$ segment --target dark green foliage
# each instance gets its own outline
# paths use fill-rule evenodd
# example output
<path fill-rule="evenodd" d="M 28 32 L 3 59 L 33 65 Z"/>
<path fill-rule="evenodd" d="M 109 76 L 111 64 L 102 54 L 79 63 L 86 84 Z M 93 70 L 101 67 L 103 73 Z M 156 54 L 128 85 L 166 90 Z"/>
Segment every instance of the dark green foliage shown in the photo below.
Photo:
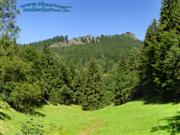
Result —
<path fill-rule="evenodd" d="M 2 98 L 6 100 L 10 99 L 9 98 L 9 95 L 12 90 L 11 88 L 11 84 L 14 83 L 29 81 L 28 80 L 29 77 L 28 74 L 30 71 L 31 65 L 29 63 L 25 63 L 25 62 L 16 57 L 1 57 L 0 60 L 0 93 Z"/>
<path fill-rule="evenodd" d="M 56 80 L 58 81 L 55 81 L 55 85 L 53 85 L 57 87 L 54 87 L 50 92 L 50 101 L 55 104 L 64 104 L 69 105 L 73 103 L 72 97 L 73 95 L 73 91 L 70 87 L 70 83 L 69 80 L 67 67 L 62 63 L 61 63 L 59 67 L 59 72 L 58 76 L 56 73 Z"/>
<path fill-rule="evenodd" d="M 7 35 L 5 37 L 5 35 L 1 37 L 0 40 L 0 56 L 10 56 L 14 55 L 15 49 L 14 51 L 14 46 L 12 46 L 12 43 Z"/>
<path fill-rule="evenodd" d="M 133 49 L 131 51 L 131 55 L 128 57 L 121 56 L 123 57 L 121 57 L 119 62 L 115 65 L 112 74 L 113 81 L 114 87 L 113 85 L 114 91 L 114 97 L 115 95 L 114 101 L 115 105 L 117 105 L 124 104 L 124 103 L 133 99 L 139 85 L 140 80 L 139 79 L 138 69 L 139 65 L 139 61 L 138 57 L 140 53 L 139 50 Z"/>
<path fill-rule="evenodd" d="M 49 46 L 56 43 L 63 42 L 68 42 L 68 36 L 67 35 L 65 36 L 56 36 L 52 38 L 44 40 L 37 42 L 29 43 L 30 46 L 39 45 L 37 46 L 42 46 L 43 48 L 44 45 Z"/>
<path fill-rule="evenodd" d="M 71 87 L 73 91 L 73 97 L 72 95 L 73 103 L 76 104 L 81 105 L 83 101 L 83 98 L 84 94 L 83 96 L 84 84 L 85 80 L 84 80 L 85 78 L 83 69 L 75 69 L 75 77 L 74 75 L 73 80 L 71 84 Z"/>
<path fill-rule="evenodd" d="M 168 32 L 174 30 L 178 33 L 176 34 L 180 33 L 180 14 L 179 16 L 180 12 L 180 1 L 178 0 L 163 0 L 162 5 L 160 19 L 160 26 L 159 28 L 160 32 Z"/>
<path fill-rule="evenodd" d="M 113 79 L 114 76 L 113 73 L 114 75 L 113 71 L 109 71 L 109 72 L 103 75 L 104 87 L 104 92 L 105 98 L 104 96 L 105 101 L 105 105 L 109 105 L 113 103 L 114 101 L 114 97 L 115 99 L 114 95 L 115 81 Z"/>
<path fill-rule="evenodd" d="M 72 95 L 73 95 L 72 91 L 67 85 L 63 85 L 61 89 L 60 90 L 60 103 L 63 104 L 67 105 L 71 105 L 73 101 L 72 99 Z"/>
<path fill-rule="evenodd" d="M 84 89 L 84 97 L 82 105 L 82 109 L 85 110 L 94 110 L 99 109 L 103 107 L 103 100 L 104 92 L 103 85 L 102 76 L 98 69 L 97 63 L 96 63 L 95 59 L 91 59 L 88 65 L 86 76 L 85 84 Z"/>
<path fill-rule="evenodd" d="M 173 95 L 172 96 L 172 97 L 179 98 L 180 92 L 180 47 L 177 45 L 180 43 L 176 42 L 170 49 L 167 54 L 166 57 L 166 58 L 164 62 L 163 69 L 164 74 L 166 74 L 167 80 L 165 83 L 166 83 L 166 87 L 167 87 L 169 91 L 170 88 L 170 93 L 167 94 L 171 94 L 167 96 Z"/>
<path fill-rule="evenodd" d="M 19 111 L 26 112 L 30 112 L 34 109 L 33 108 L 38 106 L 39 104 L 40 106 L 41 98 L 41 93 L 40 88 L 39 86 L 35 84 L 21 83 L 12 84 L 15 85 L 11 88 L 13 88 L 13 90 L 10 95 L 10 102 L 14 108 L 18 110 Z"/>
<path fill-rule="evenodd" d="M 50 92 L 57 89 L 58 85 L 62 82 L 57 82 L 62 80 L 58 80 L 58 77 L 59 73 L 57 68 L 58 68 L 57 62 L 55 58 L 56 57 L 53 57 L 52 53 L 46 45 L 44 48 L 43 55 L 41 63 L 41 81 L 40 79 L 41 87 L 42 91 L 44 100 L 48 100 L 49 98 Z"/>
<path fill-rule="evenodd" d="M 42 56 L 42 52 L 41 52 L 34 48 L 30 46 L 26 46 L 28 47 L 20 47 L 19 50 L 20 54 L 19 52 L 19 57 L 20 57 L 26 62 L 30 63 L 32 68 L 30 70 L 30 75 L 32 80 L 37 82 L 37 80 L 38 82 L 40 77 L 41 79 L 41 73 L 42 69 L 41 71 Z"/>
<path fill-rule="evenodd" d="M 154 22 L 149 28 L 146 35 L 144 49 L 144 55 L 142 61 L 142 65 L 144 68 L 142 74 L 146 73 L 143 82 L 148 82 L 147 79 L 149 79 L 150 85 L 156 86 L 155 87 L 155 89 L 164 100 L 173 99 L 179 98 L 180 96 L 179 92 L 180 78 L 179 70 L 180 66 L 179 52 L 180 46 L 180 35 L 179 37 L 180 32 L 179 30 L 180 18 L 179 13 L 180 15 L 180 1 L 178 0 L 164 0 L 162 4 L 162 6 L 160 18 L 160 23 L 157 28 L 156 22 L 155 24 Z M 149 51 L 150 53 L 152 55 L 149 55 Z"/>
<path fill-rule="evenodd" d="M 162 97 L 165 99 L 173 98 L 175 94 L 177 96 L 175 97 L 180 97 L 180 95 L 177 95 L 179 88 L 176 86 L 179 86 L 180 81 L 179 66 L 179 55 L 180 39 L 179 35 L 180 33 L 179 29 L 180 17 L 179 15 L 180 11 L 180 4 L 179 6 L 180 1 L 178 0 L 164 0 L 163 3 L 161 11 L 160 24 L 158 29 L 158 33 L 157 40 L 158 38 L 158 43 L 155 50 L 155 61 L 156 61 L 154 65 L 155 71 L 155 77 L 154 81 Z"/>
<path fill-rule="evenodd" d="M 30 64 L 25 62 L 21 60 L 17 57 L 1 57 L 0 61 L 0 65 L 2 81 L 5 83 L 13 81 L 16 82 L 23 81 L 27 81 L 28 78 L 27 75 L 28 74 L 31 67 L 31 65 Z"/>
<path fill-rule="evenodd" d="M 157 45 L 157 39 L 158 25 L 156 20 L 154 19 L 153 23 L 151 24 L 147 30 L 147 31 L 144 42 L 144 46 L 142 52 L 141 60 L 140 71 L 140 76 L 143 87 L 145 87 L 146 91 L 145 93 L 149 94 L 153 92 L 154 86 L 154 70 L 155 70 L 153 66 L 155 63 L 155 49 Z"/>
<path fill-rule="evenodd" d="M 75 67 L 77 66 L 73 64 L 69 64 L 68 67 L 68 86 L 70 90 L 71 95 L 72 103 L 77 104 L 82 104 L 83 91 L 84 81 L 84 74 L 81 68 L 79 67 L 80 68 Z"/>
<path fill-rule="evenodd" d="M 179 70 L 180 66 L 179 65 L 180 61 L 179 57 L 179 53 L 180 45 L 179 47 L 180 41 L 180 39 L 178 39 L 178 35 L 172 32 L 169 32 L 169 34 L 167 33 L 168 36 L 164 36 L 163 38 L 164 40 L 158 43 L 156 50 L 156 56 L 155 54 L 156 62 L 154 65 L 155 71 L 155 79 L 154 81 L 162 97 L 165 99 L 173 98 L 174 96 L 178 97 L 180 95 L 177 95 L 176 91 L 179 91 L 179 88 L 177 86 L 179 85 L 180 77 Z"/>

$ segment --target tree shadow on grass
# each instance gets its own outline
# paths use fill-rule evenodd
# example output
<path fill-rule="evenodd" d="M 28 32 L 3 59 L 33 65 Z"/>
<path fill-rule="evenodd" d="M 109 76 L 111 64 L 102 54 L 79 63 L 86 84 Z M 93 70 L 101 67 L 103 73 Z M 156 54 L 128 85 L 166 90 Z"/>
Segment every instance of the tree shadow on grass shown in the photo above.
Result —
<path fill-rule="evenodd" d="M 153 85 L 153 83 L 151 87 L 151 85 L 142 85 L 137 88 L 137 92 L 135 94 L 135 99 L 138 101 L 143 101 L 145 105 L 146 104 L 167 104 L 171 103 L 172 104 L 176 104 L 180 103 L 180 97 L 178 96 L 180 93 L 178 95 L 178 93 L 174 95 L 175 94 L 171 94 L 174 92 L 169 92 L 163 95 L 161 95 L 158 91 Z"/>
<path fill-rule="evenodd" d="M 164 125 L 157 125 L 157 126 L 152 128 L 151 131 L 151 132 L 166 131 L 171 135 L 178 135 L 176 134 L 180 133 L 180 112 L 178 112 L 177 115 L 165 118 L 166 119 L 159 120 L 161 121 L 165 121 L 168 123 Z"/>
<path fill-rule="evenodd" d="M 0 120 L 7 120 L 5 119 L 10 120 L 11 120 L 11 117 L 5 113 L 1 112 L 0 113 Z"/>
<path fill-rule="evenodd" d="M 40 112 L 33 110 L 31 110 L 30 115 L 36 116 L 45 117 L 46 115 Z"/>
<path fill-rule="evenodd" d="M 146 105 L 147 104 L 170 104 L 168 103 L 174 104 L 178 104 L 180 101 L 180 100 L 174 100 L 176 99 L 172 100 L 166 100 L 166 101 L 159 97 L 155 96 L 146 96 L 144 97 L 136 100 L 140 101 L 144 101 L 142 102 Z"/>

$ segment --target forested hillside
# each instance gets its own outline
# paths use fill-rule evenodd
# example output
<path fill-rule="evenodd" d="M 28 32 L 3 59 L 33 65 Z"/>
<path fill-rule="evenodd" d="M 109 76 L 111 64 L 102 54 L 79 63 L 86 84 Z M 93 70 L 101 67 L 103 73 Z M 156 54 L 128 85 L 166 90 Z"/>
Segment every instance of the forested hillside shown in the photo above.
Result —
<path fill-rule="evenodd" d="M 142 42 L 138 40 L 134 40 L 134 39 L 130 37 L 126 37 L 122 35 L 115 35 L 113 36 L 103 36 L 99 38 L 99 42 L 95 43 L 89 43 L 85 45 L 81 46 L 72 46 L 68 48 L 64 47 L 65 48 L 55 48 L 54 50 L 61 56 L 65 58 L 65 60 L 68 60 L 73 61 L 77 63 L 85 63 L 90 57 L 94 57 L 103 65 L 105 69 L 110 69 L 114 63 L 118 61 L 121 55 L 122 56 L 126 56 L 130 55 L 130 50 L 133 48 L 141 48 L 142 46 Z"/>
<path fill-rule="evenodd" d="M 29 46 L 43 50 L 43 46 L 48 45 L 51 50 L 52 51 L 56 53 L 59 57 L 63 58 L 65 62 L 70 63 L 78 64 L 83 65 L 92 57 L 95 57 L 99 64 L 101 64 L 106 71 L 111 69 L 114 63 L 118 62 L 119 58 L 123 56 L 129 56 L 130 54 L 131 49 L 135 48 L 139 49 L 143 47 L 143 42 L 134 38 L 129 35 L 125 34 L 120 34 L 122 35 L 114 35 L 108 36 L 102 35 L 98 37 L 94 37 L 88 36 L 77 38 L 75 39 L 78 39 L 79 43 L 83 43 L 82 44 L 76 45 L 76 41 L 72 45 L 72 40 L 74 41 L 74 39 L 67 41 L 71 44 L 69 46 L 68 43 L 60 42 L 56 42 L 60 40 L 56 40 L 55 42 L 54 38 L 42 41 L 31 43 L 26 45 L 25 47 Z M 59 44 L 58 46 L 54 46 L 54 44 Z M 58 36 L 61 38 L 62 36 Z M 141 56 L 136 56 L 139 57 Z"/>

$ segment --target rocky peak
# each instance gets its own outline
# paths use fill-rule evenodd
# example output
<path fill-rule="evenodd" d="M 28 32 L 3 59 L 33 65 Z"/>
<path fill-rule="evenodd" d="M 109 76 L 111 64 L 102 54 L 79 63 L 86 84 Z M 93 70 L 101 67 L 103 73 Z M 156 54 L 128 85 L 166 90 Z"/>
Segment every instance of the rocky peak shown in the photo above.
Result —
<path fill-rule="evenodd" d="M 136 35 L 134 33 L 130 32 L 125 32 L 127 33 L 121 34 L 132 38 L 135 40 L 137 39 Z"/>

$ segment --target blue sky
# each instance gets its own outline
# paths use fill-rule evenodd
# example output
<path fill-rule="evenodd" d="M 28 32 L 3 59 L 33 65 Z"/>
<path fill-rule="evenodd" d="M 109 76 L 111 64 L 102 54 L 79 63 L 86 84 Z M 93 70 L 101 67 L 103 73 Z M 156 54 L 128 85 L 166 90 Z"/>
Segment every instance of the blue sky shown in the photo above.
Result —
<path fill-rule="evenodd" d="M 17 23 L 21 30 L 19 34 L 18 41 L 20 43 L 27 43 L 31 42 L 45 39 L 53 37 L 59 35 L 67 35 L 71 38 L 86 35 L 91 35 L 95 36 L 103 34 L 108 35 L 116 34 L 120 34 L 126 32 L 131 32 L 135 33 L 137 37 L 141 40 L 143 40 L 145 35 L 146 30 L 154 18 L 159 18 L 160 9 L 161 5 L 161 0 L 16 0 L 18 1 L 17 5 L 20 9 L 21 13 L 17 18 Z M 43 2 L 41 1 L 48 3 L 52 3 L 60 5 L 71 6 L 70 12 L 56 12 L 58 13 L 52 12 L 23 12 L 20 6 L 27 3 L 38 2 Z"/>

